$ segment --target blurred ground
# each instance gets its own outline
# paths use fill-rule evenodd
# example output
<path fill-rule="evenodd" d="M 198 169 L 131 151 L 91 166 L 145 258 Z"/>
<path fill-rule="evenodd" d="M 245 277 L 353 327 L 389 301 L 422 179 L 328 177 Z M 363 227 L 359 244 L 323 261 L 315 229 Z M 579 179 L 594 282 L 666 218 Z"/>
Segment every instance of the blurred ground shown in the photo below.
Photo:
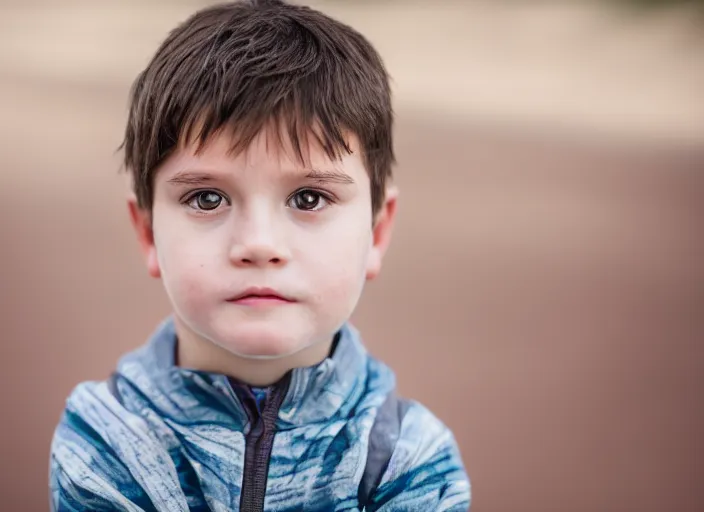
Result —
<path fill-rule="evenodd" d="M 698 511 L 704 508 L 702 456 L 704 349 L 704 38 L 686 10 L 639 15 L 586 2 L 320 2 L 315 4 L 363 31 L 379 48 L 394 76 L 398 119 L 398 179 L 403 195 L 398 230 L 382 280 L 369 288 L 355 318 L 373 352 L 396 368 L 403 393 L 426 403 L 455 430 L 474 486 L 474 511 Z M 121 353 L 141 343 L 168 308 L 158 283 L 147 281 L 123 208 L 124 185 L 115 151 L 121 139 L 128 86 L 168 30 L 204 2 L 1 1 L 0 6 L 0 234 L 0 304 L 5 337 L 0 349 L 2 410 L 0 510 L 46 511 L 47 458 L 51 433 L 69 390 L 80 380 L 105 377 Z"/>

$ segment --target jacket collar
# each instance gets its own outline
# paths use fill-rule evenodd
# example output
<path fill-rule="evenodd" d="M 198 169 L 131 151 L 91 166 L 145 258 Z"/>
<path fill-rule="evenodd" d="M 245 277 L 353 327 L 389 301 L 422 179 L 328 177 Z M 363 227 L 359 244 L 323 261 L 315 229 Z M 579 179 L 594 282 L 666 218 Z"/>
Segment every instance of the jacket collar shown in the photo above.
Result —
<path fill-rule="evenodd" d="M 175 365 L 176 334 L 173 319 L 168 317 L 157 329 L 145 345 L 122 358 L 118 366 L 118 373 L 132 384 L 135 391 L 151 402 L 161 415 L 181 423 L 212 421 L 228 423 L 234 421 L 241 426 L 247 422 L 247 416 L 245 410 L 225 375 L 184 369 Z M 317 365 L 293 369 L 290 376 L 289 385 L 278 415 L 279 428 L 328 420 L 336 415 L 345 415 L 359 400 L 365 391 L 368 378 L 368 355 L 360 339 L 358 331 L 348 323 L 340 329 L 338 342 L 333 354 Z"/>

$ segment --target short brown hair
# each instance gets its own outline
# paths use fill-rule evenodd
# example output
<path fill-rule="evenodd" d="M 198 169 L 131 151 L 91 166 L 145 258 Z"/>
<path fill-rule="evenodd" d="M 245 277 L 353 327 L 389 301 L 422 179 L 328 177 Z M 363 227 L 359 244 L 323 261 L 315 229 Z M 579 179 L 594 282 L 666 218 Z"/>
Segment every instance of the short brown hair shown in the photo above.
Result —
<path fill-rule="evenodd" d="M 201 147 L 213 133 L 222 128 L 233 130 L 233 152 L 245 149 L 263 128 L 273 121 L 284 130 L 300 160 L 304 161 L 303 148 L 311 134 L 332 160 L 352 151 L 344 135 L 351 132 L 359 139 L 363 159 L 370 177 L 373 212 L 377 212 L 383 202 L 394 159 L 392 135 L 393 116 L 388 75 L 380 57 L 371 44 L 357 31 L 313 9 L 276 0 L 248 0 L 217 5 L 197 12 L 170 33 L 144 71 L 139 74 L 131 90 L 129 117 L 123 143 L 125 167 L 132 175 L 139 207 L 152 209 L 154 171 L 182 140 L 197 140 Z"/>

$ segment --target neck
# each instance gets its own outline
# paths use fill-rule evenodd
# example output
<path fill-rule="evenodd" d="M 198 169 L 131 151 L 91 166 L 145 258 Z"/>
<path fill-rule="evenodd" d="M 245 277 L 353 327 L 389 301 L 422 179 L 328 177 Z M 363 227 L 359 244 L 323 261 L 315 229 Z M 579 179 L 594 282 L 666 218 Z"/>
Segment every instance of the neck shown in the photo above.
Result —
<path fill-rule="evenodd" d="M 239 356 L 208 340 L 203 339 L 191 332 L 177 320 L 176 325 L 177 340 L 176 361 L 178 366 L 190 369 L 227 375 L 252 386 L 261 387 L 269 386 L 277 382 L 288 372 L 294 368 L 312 366 L 321 362 L 328 356 L 331 348 L 332 338 L 326 342 L 314 344 L 292 355 L 280 358 L 262 359 Z"/>

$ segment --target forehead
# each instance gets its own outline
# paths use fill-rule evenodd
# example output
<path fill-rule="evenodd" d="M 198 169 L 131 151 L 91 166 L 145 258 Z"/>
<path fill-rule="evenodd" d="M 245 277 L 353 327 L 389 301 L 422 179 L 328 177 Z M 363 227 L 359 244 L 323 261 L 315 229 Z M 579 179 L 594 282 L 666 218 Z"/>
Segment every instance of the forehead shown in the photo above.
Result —
<path fill-rule="evenodd" d="M 158 180 L 168 179 L 172 175 L 185 169 L 199 169 L 227 173 L 239 171 L 255 170 L 259 173 L 307 174 L 312 171 L 331 170 L 349 175 L 355 182 L 367 176 L 361 156 L 360 144 L 356 136 L 349 134 L 347 140 L 350 152 L 342 150 L 339 158 L 330 157 L 312 133 L 300 141 L 300 152 L 296 150 L 290 139 L 285 133 L 269 129 L 259 132 L 250 143 L 241 150 L 237 148 L 237 139 L 231 132 L 224 130 L 214 133 L 201 145 L 198 140 L 180 143 L 169 157 L 163 162 L 158 171 Z"/>

